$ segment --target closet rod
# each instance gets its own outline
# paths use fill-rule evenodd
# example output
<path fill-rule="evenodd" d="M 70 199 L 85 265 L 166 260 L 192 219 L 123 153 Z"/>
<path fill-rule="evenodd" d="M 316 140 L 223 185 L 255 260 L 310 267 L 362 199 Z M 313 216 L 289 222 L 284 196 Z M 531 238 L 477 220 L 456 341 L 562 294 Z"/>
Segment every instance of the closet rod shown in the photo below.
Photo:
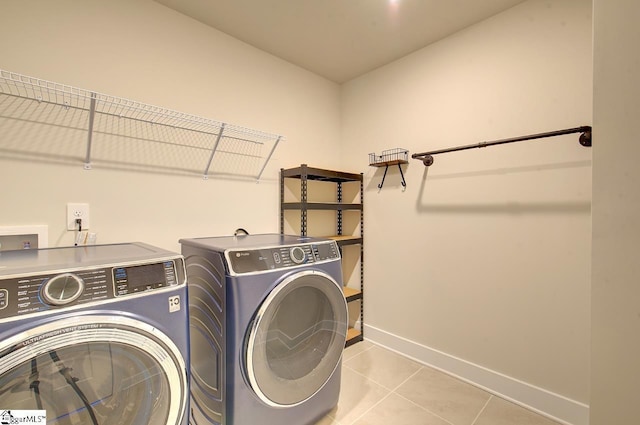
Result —
<path fill-rule="evenodd" d="M 538 139 L 557 136 L 576 133 L 582 133 L 579 138 L 579 144 L 585 147 L 590 147 L 592 144 L 592 126 L 582 126 L 580 127 L 550 132 L 499 140 L 455 147 L 451 148 L 443 149 L 420 153 L 412 154 L 412 158 L 415 159 L 421 160 L 425 166 L 430 166 L 434 163 L 433 155 L 438 154 L 484 147 L 530 140 Z"/>

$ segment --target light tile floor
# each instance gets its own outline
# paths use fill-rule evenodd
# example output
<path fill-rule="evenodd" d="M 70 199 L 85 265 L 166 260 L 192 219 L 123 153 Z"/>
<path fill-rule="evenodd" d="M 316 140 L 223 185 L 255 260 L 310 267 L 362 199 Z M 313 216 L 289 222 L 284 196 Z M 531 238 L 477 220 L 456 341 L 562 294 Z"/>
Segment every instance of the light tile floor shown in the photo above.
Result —
<path fill-rule="evenodd" d="M 491 394 L 483 390 L 376 345 L 363 341 L 347 348 L 343 357 L 341 392 L 337 407 L 315 425 L 558 425 L 558 423 Z"/>

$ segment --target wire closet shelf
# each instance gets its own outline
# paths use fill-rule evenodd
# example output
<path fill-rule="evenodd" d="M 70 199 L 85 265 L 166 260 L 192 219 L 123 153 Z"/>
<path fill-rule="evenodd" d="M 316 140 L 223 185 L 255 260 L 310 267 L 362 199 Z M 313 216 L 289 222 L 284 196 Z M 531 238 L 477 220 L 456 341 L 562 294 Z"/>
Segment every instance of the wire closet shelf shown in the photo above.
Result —
<path fill-rule="evenodd" d="M 230 175 L 260 179 L 282 136 L 251 129 L 114 96 L 31 77 L 0 69 L 0 126 L 8 130 L 9 138 L 17 139 L 3 147 L 14 154 L 27 144 L 16 138 L 25 136 L 25 126 L 36 124 L 47 126 L 47 136 L 38 137 L 48 143 L 60 143 L 57 148 L 40 144 L 41 152 L 19 152 L 23 154 L 57 156 L 67 148 L 74 151 L 67 158 L 84 158 L 84 169 L 91 169 L 93 160 L 112 166 L 133 166 L 158 171 L 169 170 L 190 173 L 200 173 L 205 179 L 212 175 Z"/>

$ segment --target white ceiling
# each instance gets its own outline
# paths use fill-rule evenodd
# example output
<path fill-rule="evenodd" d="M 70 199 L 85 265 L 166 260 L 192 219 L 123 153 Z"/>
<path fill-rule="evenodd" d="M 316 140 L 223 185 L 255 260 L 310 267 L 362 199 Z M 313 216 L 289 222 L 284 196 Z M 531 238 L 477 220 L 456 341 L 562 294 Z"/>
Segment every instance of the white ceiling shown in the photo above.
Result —
<path fill-rule="evenodd" d="M 260 49 L 338 83 L 342 83 L 395 60 L 524 1 L 520 0 L 155 0 L 155 1 Z"/>

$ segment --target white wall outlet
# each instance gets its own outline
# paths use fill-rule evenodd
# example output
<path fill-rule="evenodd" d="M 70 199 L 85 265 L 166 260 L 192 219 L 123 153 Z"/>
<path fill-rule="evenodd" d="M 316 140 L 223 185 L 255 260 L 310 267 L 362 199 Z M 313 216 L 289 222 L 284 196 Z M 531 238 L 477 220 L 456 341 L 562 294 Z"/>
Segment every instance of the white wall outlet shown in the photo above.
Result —
<path fill-rule="evenodd" d="M 81 219 L 81 229 L 84 230 L 88 229 L 90 226 L 89 208 L 89 204 L 83 203 L 67 203 L 67 230 L 79 230 L 79 227 L 76 220 Z"/>

